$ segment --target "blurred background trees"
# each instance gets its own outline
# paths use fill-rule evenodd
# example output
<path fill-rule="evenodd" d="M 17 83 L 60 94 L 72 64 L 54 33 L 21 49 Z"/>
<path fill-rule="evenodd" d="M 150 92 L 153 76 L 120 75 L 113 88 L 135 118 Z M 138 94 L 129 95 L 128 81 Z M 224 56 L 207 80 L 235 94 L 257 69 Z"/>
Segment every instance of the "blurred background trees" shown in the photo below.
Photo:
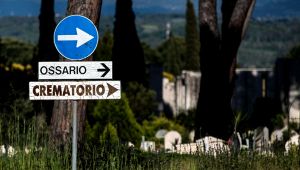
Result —
<path fill-rule="evenodd" d="M 186 14 L 185 35 L 186 49 L 186 53 L 184 65 L 184 69 L 187 70 L 193 70 L 198 71 L 200 68 L 200 60 L 199 56 L 200 48 L 200 44 L 197 21 L 195 13 L 194 8 L 193 2 L 191 0 L 187 0 Z"/>
<path fill-rule="evenodd" d="M 31 63 L 33 71 L 34 76 L 35 74 L 35 79 L 33 80 L 37 80 L 38 74 L 38 62 L 41 61 L 58 61 L 59 57 L 59 55 L 54 45 L 53 38 L 53 37 L 49 35 L 53 35 L 56 25 L 54 7 L 54 0 L 42 0 L 41 3 L 40 13 L 39 18 L 39 39 L 37 47 L 36 46 L 37 53 L 33 55 Z M 50 119 L 52 115 L 53 101 L 34 101 L 34 107 L 37 114 L 45 114 L 47 119 L 47 123 L 50 124 Z"/>
<path fill-rule="evenodd" d="M 184 63 L 186 56 L 185 42 L 184 39 L 177 37 L 175 37 L 171 35 L 169 39 L 168 39 L 158 47 L 158 51 L 160 52 L 163 59 L 163 65 L 164 71 L 171 73 L 174 75 L 179 75 L 183 69 L 185 65 Z"/>
<path fill-rule="evenodd" d="M 100 138 L 103 133 L 106 126 L 110 126 L 109 124 L 115 128 L 117 132 L 120 141 L 125 142 L 132 142 L 137 145 L 141 141 L 141 137 L 143 133 L 141 126 L 137 123 L 134 115 L 129 105 L 128 99 L 124 93 L 123 93 L 120 100 L 111 100 L 97 101 L 92 113 L 88 117 L 88 123 L 86 129 L 87 136 L 88 140 L 96 142 L 100 142 Z M 111 129 L 111 127 L 107 127 Z"/>
<path fill-rule="evenodd" d="M 116 0 L 116 11 L 114 25 L 114 36 L 112 56 L 112 60 L 114 64 L 113 73 L 114 79 L 122 81 L 122 87 L 127 87 L 129 82 L 137 82 L 141 84 L 145 85 L 146 81 L 146 72 L 145 67 L 144 52 L 138 36 L 137 31 L 135 25 L 135 15 L 132 9 L 132 0 Z"/>

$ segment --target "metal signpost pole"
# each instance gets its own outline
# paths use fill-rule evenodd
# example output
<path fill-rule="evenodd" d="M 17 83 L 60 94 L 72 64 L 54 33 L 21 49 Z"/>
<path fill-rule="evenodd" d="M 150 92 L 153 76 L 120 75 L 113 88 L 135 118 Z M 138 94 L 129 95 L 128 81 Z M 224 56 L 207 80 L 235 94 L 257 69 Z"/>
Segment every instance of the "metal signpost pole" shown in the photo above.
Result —
<path fill-rule="evenodd" d="M 74 100 L 72 102 L 72 106 L 73 122 L 73 128 L 72 145 L 72 170 L 76 170 L 77 168 L 77 102 L 78 101 Z"/>
<path fill-rule="evenodd" d="M 72 100 L 72 124 L 73 128 L 72 139 L 72 170 L 77 170 L 77 110 L 78 100 L 94 100 L 117 99 L 121 99 L 121 86 L 120 81 L 86 81 L 87 80 L 112 79 L 112 61 L 90 61 L 88 62 L 39 62 L 39 72 L 38 76 L 39 80 L 72 80 L 74 81 L 51 81 L 29 82 L 29 100 Z M 83 16 L 77 15 L 71 15 L 59 22 L 54 32 L 54 43 L 56 48 L 61 55 L 67 59 L 72 60 L 82 60 L 90 56 L 95 50 L 97 46 L 99 37 L 97 28 L 96 27 L 91 20 Z M 76 81 L 73 80 L 85 80 L 85 81 Z M 77 43 L 71 43 L 73 40 Z M 89 45 L 83 45 L 87 43 Z"/>

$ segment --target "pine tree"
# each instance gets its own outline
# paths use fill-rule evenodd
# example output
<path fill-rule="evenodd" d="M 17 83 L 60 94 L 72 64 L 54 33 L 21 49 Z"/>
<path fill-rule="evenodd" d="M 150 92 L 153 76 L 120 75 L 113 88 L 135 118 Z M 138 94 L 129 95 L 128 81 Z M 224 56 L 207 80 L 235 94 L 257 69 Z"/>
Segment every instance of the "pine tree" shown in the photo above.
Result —
<path fill-rule="evenodd" d="M 186 25 L 185 29 L 186 33 L 185 32 L 186 50 L 186 56 L 184 69 L 191 70 L 199 70 L 200 68 L 200 60 L 199 56 L 200 48 L 199 34 L 198 34 L 196 17 L 195 15 L 193 3 L 192 4 L 191 0 L 187 0 L 186 20 Z"/>
<path fill-rule="evenodd" d="M 71 114 L 73 104 L 72 104 L 71 100 L 56 100 L 54 103 L 51 121 L 51 139 L 53 140 L 53 144 L 57 146 L 65 146 L 70 140 L 71 122 L 72 112 Z M 82 15 L 88 18 L 97 26 L 99 25 L 100 14 L 101 12 L 102 0 L 68 0 L 67 15 L 72 15 L 76 14 L 78 15 Z M 77 100 L 77 120 L 78 124 L 77 129 L 78 127 L 78 141 L 79 143 L 83 141 L 83 137 L 84 133 L 86 118 L 86 112 L 87 100 Z M 90 56 L 82 61 L 92 61 L 94 57 Z M 60 56 L 60 60 L 63 61 L 67 60 Z"/>
<path fill-rule="evenodd" d="M 232 121 L 234 118 L 233 112 L 231 106 L 231 101 L 234 89 L 235 79 L 235 73 L 238 49 L 245 34 L 246 28 L 254 7 L 255 0 L 223 0 L 221 9 L 222 13 L 222 24 L 219 31 L 217 19 L 217 0 L 210 0 L 208 1 L 199 1 L 200 43 L 201 41 L 201 73 L 200 90 L 198 102 L 195 126 L 195 139 L 199 139 L 200 135 L 210 135 L 227 140 L 232 134 L 234 129 Z"/>

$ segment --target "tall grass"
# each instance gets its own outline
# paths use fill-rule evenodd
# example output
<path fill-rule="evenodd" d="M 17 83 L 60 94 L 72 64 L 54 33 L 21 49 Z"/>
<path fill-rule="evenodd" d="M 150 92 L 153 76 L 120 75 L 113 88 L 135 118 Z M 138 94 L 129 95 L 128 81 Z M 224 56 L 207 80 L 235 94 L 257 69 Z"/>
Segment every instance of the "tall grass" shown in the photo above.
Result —
<path fill-rule="evenodd" d="M 90 143 L 80 144 L 78 152 L 78 169 L 82 169 L 133 170 L 153 169 L 162 170 L 168 169 L 172 170 L 179 169 L 181 170 L 216 169 L 220 170 L 224 169 L 270 169 L 274 170 L 289 169 L 300 169 L 300 152 L 298 147 L 288 154 L 281 153 L 270 155 L 266 155 L 253 152 L 243 151 L 237 154 L 230 154 L 230 152 L 221 152 L 216 155 L 205 153 L 199 153 L 191 155 L 182 155 L 174 153 L 151 153 L 143 152 L 138 149 L 128 147 L 122 144 L 110 145 L 109 142 L 99 142 L 98 144 Z M 45 169 L 62 170 L 71 169 L 71 153 L 70 146 L 60 150 L 54 149 L 50 146 L 47 127 L 41 127 L 40 122 L 36 119 L 29 121 L 25 121 L 18 118 L 8 121 L 2 118 L 0 120 L 0 145 L 4 144 L 13 146 L 16 152 L 14 155 L 4 154 L 0 155 L 0 169 L 7 170 L 16 170 Z M 29 153 L 25 153 L 25 148 L 30 149 Z"/>

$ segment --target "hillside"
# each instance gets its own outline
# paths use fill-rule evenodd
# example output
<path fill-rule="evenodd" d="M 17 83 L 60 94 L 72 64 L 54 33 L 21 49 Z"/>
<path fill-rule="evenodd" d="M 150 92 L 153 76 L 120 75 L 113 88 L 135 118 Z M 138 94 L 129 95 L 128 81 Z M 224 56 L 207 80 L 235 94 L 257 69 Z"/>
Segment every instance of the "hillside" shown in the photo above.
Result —
<path fill-rule="evenodd" d="M 238 58 L 238 62 L 241 67 L 272 67 L 275 59 L 278 57 L 282 57 L 294 46 L 300 43 L 300 19 L 283 19 L 281 20 L 253 20 L 251 21 L 245 38 L 239 51 Z M 136 24 L 141 41 L 145 42 L 153 47 L 156 47 L 164 41 L 165 33 L 165 26 L 167 22 L 171 22 L 173 35 L 182 37 L 184 36 L 185 20 L 183 15 L 156 15 L 139 15 L 136 19 Z M 0 29 L 0 37 L 11 37 L 35 44 L 37 43 L 38 37 L 38 19 L 35 17 L 0 17 L 1 26 Z M 101 17 L 100 34 L 101 36 L 105 30 L 109 30 L 112 31 L 113 27 L 113 17 L 108 16 L 104 17 Z"/>

